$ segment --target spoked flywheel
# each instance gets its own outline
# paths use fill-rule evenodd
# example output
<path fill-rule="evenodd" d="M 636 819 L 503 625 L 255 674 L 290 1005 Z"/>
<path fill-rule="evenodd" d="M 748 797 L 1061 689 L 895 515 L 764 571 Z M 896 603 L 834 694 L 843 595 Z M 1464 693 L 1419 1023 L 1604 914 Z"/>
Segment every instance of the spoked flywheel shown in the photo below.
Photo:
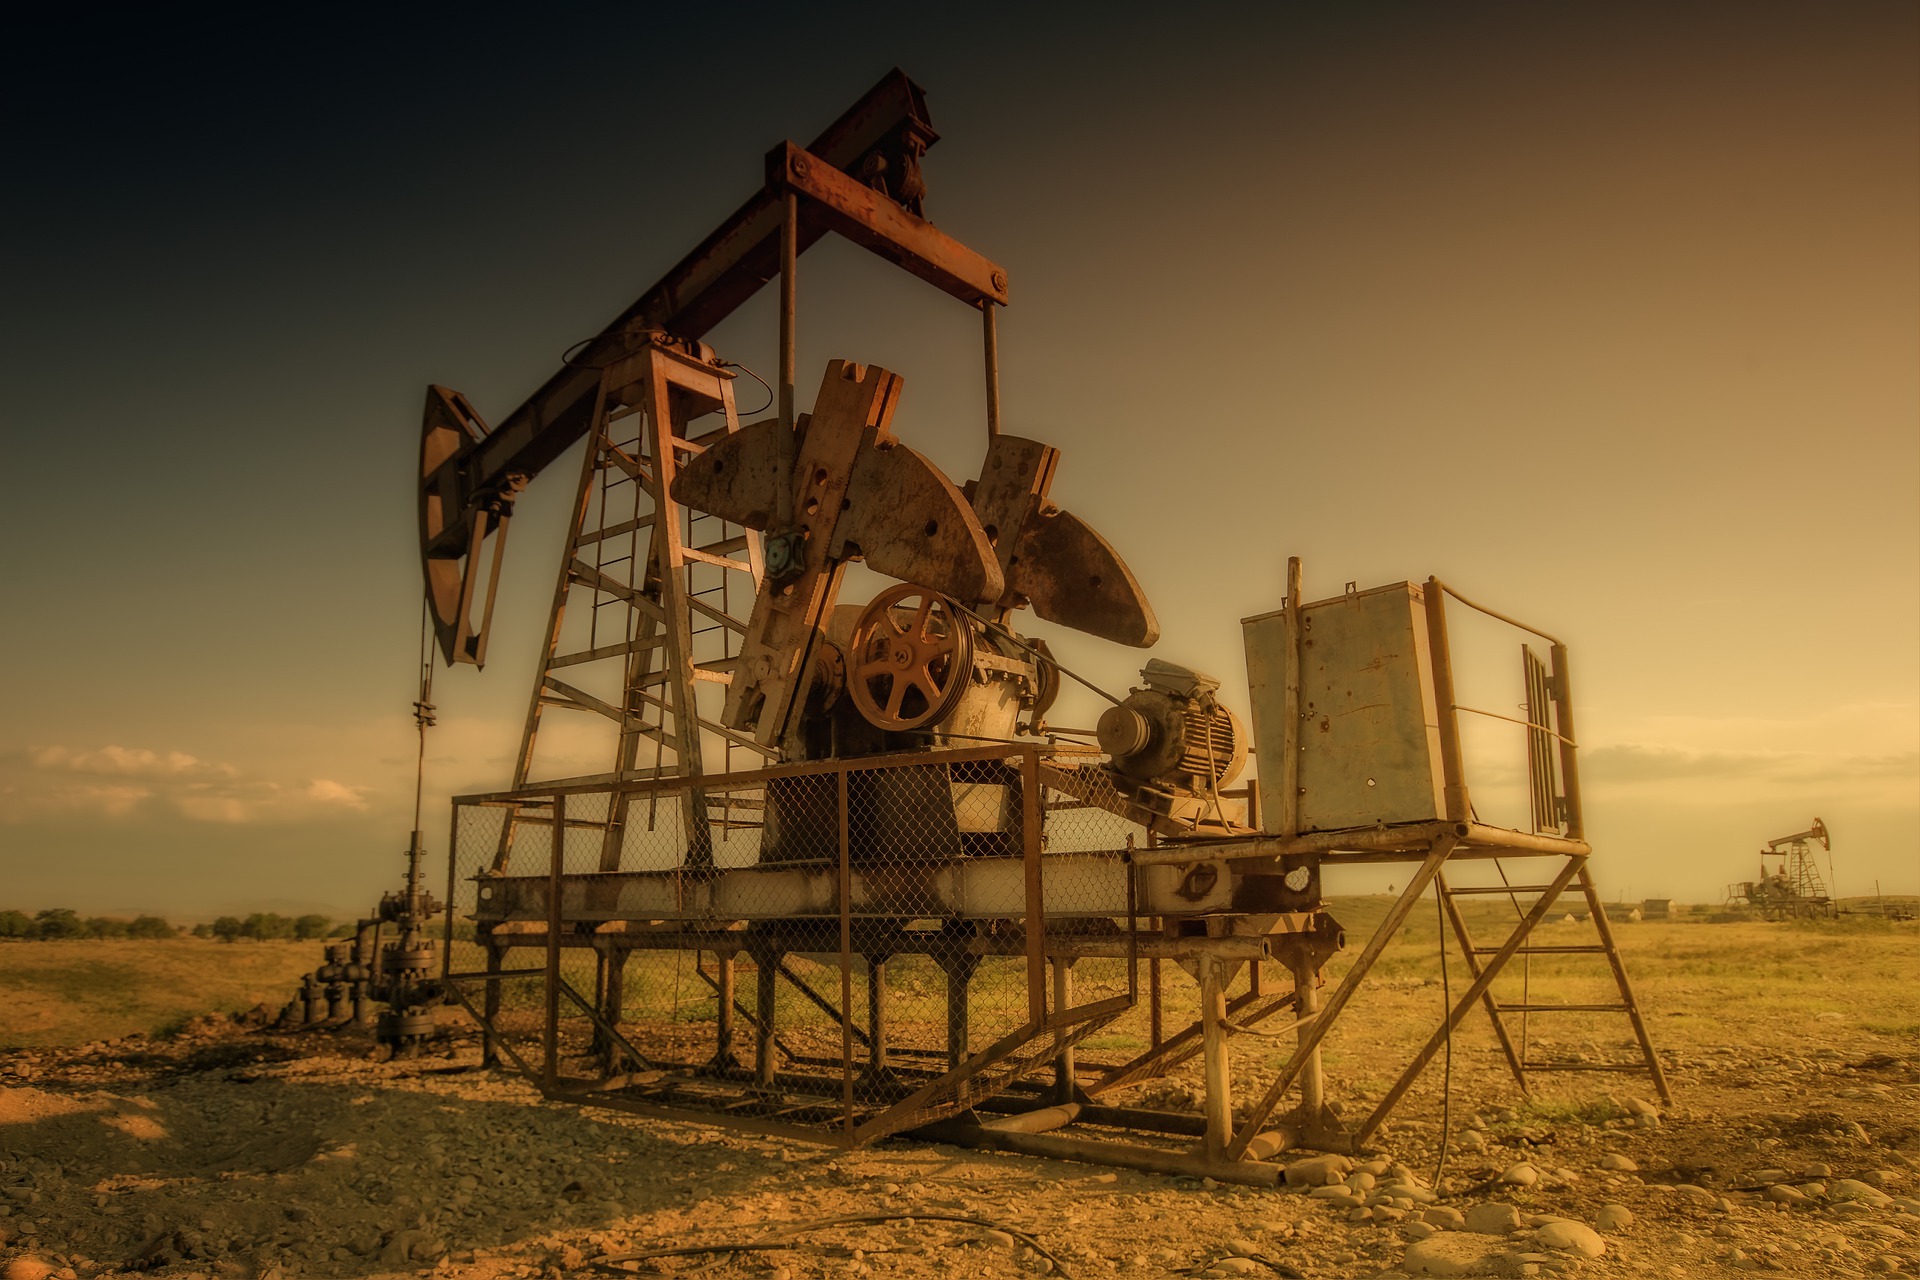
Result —
<path fill-rule="evenodd" d="M 940 721 L 951 711 L 970 681 L 973 667 L 973 633 L 967 619 L 947 596 L 917 585 L 905 584 L 891 588 L 873 599 L 859 617 L 852 636 L 848 690 L 864 718 L 879 728 L 896 731 L 912 730 Z"/>

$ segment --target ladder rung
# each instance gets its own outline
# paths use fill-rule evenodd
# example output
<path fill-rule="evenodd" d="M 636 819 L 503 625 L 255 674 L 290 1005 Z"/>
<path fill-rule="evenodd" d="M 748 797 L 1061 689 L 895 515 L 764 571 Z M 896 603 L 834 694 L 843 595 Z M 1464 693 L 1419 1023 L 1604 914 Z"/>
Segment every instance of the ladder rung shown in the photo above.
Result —
<path fill-rule="evenodd" d="M 683 558 L 725 569 L 751 573 L 751 565 L 746 562 L 732 559 L 722 555 L 711 554 L 696 548 L 684 547 L 680 551 Z"/>
<path fill-rule="evenodd" d="M 1543 894 L 1553 889 L 1552 885 L 1502 885 L 1498 886 L 1449 886 L 1445 891 L 1450 895 L 1489 894 Z"/>
<path fill-rule="evenodd" d="M 1629 1012 L 1629 1006 L 1622 1004 L 1538 1004 L 1534 1003 L 1512 1004 L 1495 1003 L 1495 1008 L 1500 1012 Z"/>
<path fill-rule="evenodd" d="M 547 669 L 555 669 L 615 656 L 625 656 L 659 647 L 665 642 L 663 637 L 655 636 L 638 639 L 634 641 L 603 646 L 570 654 L 557 655 L 547 661 Z"/>
<path fill-rule="evenodd" d="M 1514 954 L 1603 954 L 1608 950 L 1604 945 L 1596 944 L 1583 945 L 1543 946 L 1535 947 L 1523 946 L 1516 949 Z M 1472 948 L 1475 955 L 1489 955 L 1496 954 L 1504 948 L 1497 947 L 1477 947 Z"/>
<path fill-rule="evenodd" d="M 652 515 L 647 515 L 596 530 L 581 533 L 575 542 L 580 545 L 587 545 L 615 537 L 636 532 L 641 529 L 648 528 L 654 523 Z"/>
<path fill-rule="evenodd" d="M 1553 1063 L 1530 1063 L 1522 1063 L 1522 1070 L 1529 1072 L 1564 1072 L 1587 1071 L 1614 1072 L 1643 1072 L 1649 1070 L 1645 1062 L 1633 1063 L 1587 1063 L 1575 1062 Z"/>

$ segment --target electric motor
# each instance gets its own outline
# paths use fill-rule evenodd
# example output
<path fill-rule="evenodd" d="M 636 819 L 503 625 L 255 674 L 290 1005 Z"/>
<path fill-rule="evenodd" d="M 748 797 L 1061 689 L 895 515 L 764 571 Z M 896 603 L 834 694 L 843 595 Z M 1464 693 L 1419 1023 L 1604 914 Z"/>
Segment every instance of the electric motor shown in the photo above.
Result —
<path fill-rule="evenodd" d="M 1246 736 L 1236 716 L 1213 697 L 1219 680 L 1155 659 L 1141 671 L 1145 686 L 1131 691 L 1124 701 L 1103 713 L 1096 727 L 1100 747 L 1110 755 L 1114 768 L 1134 780 L 1208 793 L 1230 784 L 1245 766 Z"/>

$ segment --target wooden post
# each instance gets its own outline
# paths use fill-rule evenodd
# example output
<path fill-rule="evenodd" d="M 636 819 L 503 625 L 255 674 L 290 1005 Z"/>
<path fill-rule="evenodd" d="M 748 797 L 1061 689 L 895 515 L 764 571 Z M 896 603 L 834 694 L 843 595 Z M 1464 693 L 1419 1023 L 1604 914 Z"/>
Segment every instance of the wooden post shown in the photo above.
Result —
<path fill-rule="evenodd" d="M 1225 987 L 1221 963 L 1211 955 L 1200 958 L 1201 980 L 1200 1012 L 1203 1032 L 1204 1104 L 1206 1126 L 1204 1144 L 1205 1156 L 1211 1161 L 1223 1160 L 1232 1135 L 1230 1077 L 1225 1019 L 1226 1015 Z"/>

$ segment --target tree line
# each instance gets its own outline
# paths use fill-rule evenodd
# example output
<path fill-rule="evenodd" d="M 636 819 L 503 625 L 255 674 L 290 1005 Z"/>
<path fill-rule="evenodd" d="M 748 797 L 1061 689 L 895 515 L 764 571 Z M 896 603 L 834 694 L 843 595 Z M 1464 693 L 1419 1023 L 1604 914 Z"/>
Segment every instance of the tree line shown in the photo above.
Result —
<path fill-rule="evenodd" d="M 72 909 L 50 908 L 30 915 L 18 910 L 0 910 L 0 939 L 23 940 L 104 939 L 163 939 L 187 936 L 216 939 L 230 943 L 242 940 L 311 940 L 350 934 L 352 925 L 335 926 L 330 918 L 316 913 L 292 917 L 271 913 L 255 913 L 245 917 L 225 916 L 190 927 L 176 926 L 162 916 L 143 914 L 130 919 L 115 917 L 82 917 Z"/>

